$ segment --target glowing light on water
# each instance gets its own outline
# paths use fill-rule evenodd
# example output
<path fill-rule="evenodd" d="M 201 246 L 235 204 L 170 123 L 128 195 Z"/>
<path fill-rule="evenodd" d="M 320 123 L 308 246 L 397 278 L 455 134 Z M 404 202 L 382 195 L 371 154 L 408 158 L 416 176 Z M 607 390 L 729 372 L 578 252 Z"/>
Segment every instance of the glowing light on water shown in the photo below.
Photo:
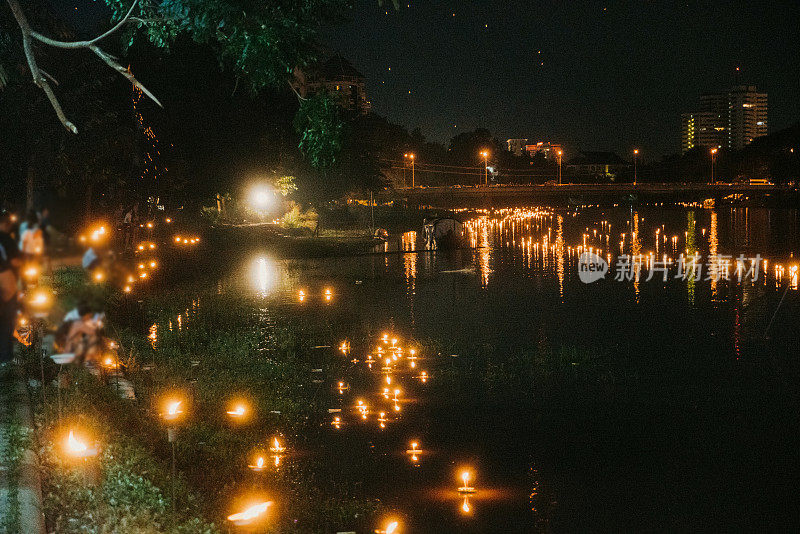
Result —
<path fill-rule="evenodd" d="M 272 442 L 272 446 L 270 447 L 270 451 L 277 454 L 282 453 L 287 449 L 283 446 L 282 446 L 277 437 L 275 437 Z"/>
<path fill-rule="evenodd" d="M 271 294 L 276 283 L 276 267 L 267 257 L 257 257 L 252 265 L 251 272 L 251 277 L 253 288 L 258 296 L 263 298 Z"/>
<path fill-rule="evenodd" d="M 460 512 L 463 514 L 470 514 L 472 511 L 469 501 L 469 497 L 465 495 L 462 503 L 460 507 Z"/>
<path fill-rule="evenodd" d="M 468 470 L 463 470 L 460 475 L 463 485 L 458 488 L 458 492 L 463 494 L 466 493 L 475 493 L 476 489 L 468 484 L 472 477 L 472 473 Z"/>
<path fill-rule="evenodd" d="M 265 460 L 263 456 L 258 456 L 255 463 L 248 466 L 249 468 L 255 472 L 260 472 L 264 470 L 266 466 Z"/>

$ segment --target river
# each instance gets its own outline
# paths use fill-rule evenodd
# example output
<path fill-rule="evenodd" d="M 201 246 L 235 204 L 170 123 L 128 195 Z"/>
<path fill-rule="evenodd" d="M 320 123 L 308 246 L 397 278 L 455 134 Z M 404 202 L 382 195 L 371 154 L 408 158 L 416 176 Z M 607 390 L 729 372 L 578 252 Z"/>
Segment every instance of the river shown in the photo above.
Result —
<path fill-rule="evenodd" d="M 334 457 L 343 446 L 366 456 L 362 471 L 348 474 L 394 511 L 405 532 L 498 532 L 722 529 L 797 525 L 795 485 L 798 463 L 797 392 L 800 306 L 797 283 L 800 219 L 796 210 L 675 205 L 663 206 L 562 209 L 538 208 L 463 213 L 469 246 L 455 251 L 425 251 L 419 231 L 395 235 L 370 254 L 320 259 L 278 260 L 258 247 L 227 256 L 222 274 L 206 282 L 223 294 L 239 294 L 253 302 L 253 314 L 268 319 L 270 307 L 290 307 L 310 321 L 327 322 L 342 331 L 316 342 L 336 349 L 345 339 L 351 344 L 337 369 L 326 368 L 314 382 L 322 385 L 332 412 L 316 453 Z M 590 250 L 609 264 L 605 278 L 585 284 L 577 274 L 580 255 Z M 698 276 L 682 276 L 678 263 L 681 256 L 699 255 L 702 270 Z M 382 364 L 381 358 L 392 354 L 392 337 L 404 351 L 398 361 Z M 476 492 L 457 492 L 465 469 Z M 624 270 L 632 257 L 642 263 L 639 278 Z M 422 451 L 414 462 L 406 452 L 414 441 Z"/>

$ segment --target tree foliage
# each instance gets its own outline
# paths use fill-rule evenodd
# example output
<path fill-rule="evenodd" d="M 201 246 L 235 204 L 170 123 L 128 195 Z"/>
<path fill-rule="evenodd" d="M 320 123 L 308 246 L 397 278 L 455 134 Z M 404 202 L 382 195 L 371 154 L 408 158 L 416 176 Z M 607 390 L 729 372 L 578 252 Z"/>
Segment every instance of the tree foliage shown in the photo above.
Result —
<path fill-rule="evenodd" d="M 348 9 L 352 8 L 352 0 L 140 0 L 125 35 L 126 45 L 132 44 L 137 36 L 143 36 L 158 47 L 167 47 L 180 35 L 188 36 L 196 43 L 213 46 L 222 65 L 235 69 L 236 73 L 246 78 L 256 88 L 284 85 L 295 67 L 307 65 L 314 57 L 317 32 L 322 24 L 340 21 Z M 130 7 L 130 0 L 105 0 L 113 12 L 112 20 L 122 20 Z"/>
<path fill-rule="evenodd" d="M 326 92 L 320 92 L 302 102 L 294 121 L 295 129 L 301 134 L 300 147 L 314 168 L 325 170 L 333 166 L 343 145 L 345 125 L 341 116 L 341 111 L 334 98 Z"/>

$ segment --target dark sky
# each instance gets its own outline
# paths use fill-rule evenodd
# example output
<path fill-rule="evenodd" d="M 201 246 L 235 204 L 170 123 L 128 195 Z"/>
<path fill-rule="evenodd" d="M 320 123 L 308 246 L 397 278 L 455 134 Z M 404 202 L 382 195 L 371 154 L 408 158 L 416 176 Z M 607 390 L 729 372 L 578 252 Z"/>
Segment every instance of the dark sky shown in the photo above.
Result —
<path fill-rule="evenodd" d="M 701 92 L 724 90 L 736 82 L 735 66 L 740 66 L 740 83 L 754 84 L 769 94 L 769 128 L 773 132 L 800 120 L 800 0 L 765 1 L 575 1 L 454 1 L 416 0 L 395 11 L 391 5 L 379 8 L 376 0 L 358 0 L 352 23 L 327 31 L 326 43 L 353 62 L 368 78 L 368 95 L 375 111 L 409 128 L 419 126 L 427 137 L 444 142 L 457 133 L 485 125 L 501 140 L 511 137 L 560 142 L 573 149 L 615 150 L 624 155 L 638 145 L 646 158 L 679 151 L 680 112 L 694 107 Z"/>
<path fill-rule="evenodd" d="M 735 67 L 740 66 L 739 82 L 756 85 L 769 94 L 769 126 L 771 133 L 800 120 L 800 0 L 759 1 L 755 0 L 674 2 L 665 0 L 613 1 L 558 0 L 546 1 L 515 1 L 419 0 L 403 4 L 396 12 L 388 0 L 380 8 L 377 0 L 356 0 L 351 22 L 325 31 L 322 42 L 349 59 L 368 79 L 368 95 L 375 111 L 408 128 L 419 126 L 428 138 L 444 142 L 457 133 L 487 126 L 497 138 L 519 137 L 563 143 L 569 150 L 614 150 L 624 157 L 637 145 L 645 159 L 679 151 L 680 112 L 695 107 L 700 93 L 727 89 L 737 81 Z M 63 6 L 81 5 L 82 16 L 96 19 L 103 3 L 86 0 L 50 0 Z"/>

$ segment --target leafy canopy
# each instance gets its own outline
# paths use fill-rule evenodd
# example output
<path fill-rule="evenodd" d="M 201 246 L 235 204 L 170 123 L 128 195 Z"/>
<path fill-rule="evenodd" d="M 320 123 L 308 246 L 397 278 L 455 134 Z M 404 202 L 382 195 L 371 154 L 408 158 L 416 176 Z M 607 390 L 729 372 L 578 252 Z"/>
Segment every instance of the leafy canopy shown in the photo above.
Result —
<path fill-rule="evenodd" d="M 130 46 L 138 36 L 145 36 L 154 46 L 167 47 L 179 36 L 187 36 L 195 42 L 213 47 L 221 63 L 247 79 L 255 89 L 270 86 L 276 87 L 285 83 L 295 67 L 304 66 L 313 60 L 317 32 L 322 24 L 339 22 L 352 7 L 352 0 L 140 0 L 134 12 L 124 40 Z M 113 20 L 122 20 L 131 6 L 131 0 L 105 0 L 113 12 Z"/>

